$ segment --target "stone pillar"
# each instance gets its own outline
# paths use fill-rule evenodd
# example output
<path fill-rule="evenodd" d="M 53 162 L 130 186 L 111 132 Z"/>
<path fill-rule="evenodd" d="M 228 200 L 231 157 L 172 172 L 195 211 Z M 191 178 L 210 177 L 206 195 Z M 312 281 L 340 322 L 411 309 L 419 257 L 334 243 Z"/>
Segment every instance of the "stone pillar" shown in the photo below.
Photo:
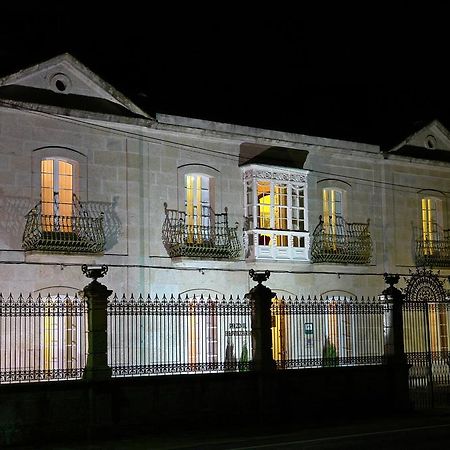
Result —
<path fill-rule="evenodd" d="M 82 265 L 82 271 L 88 277 L 93 278 L 93 281 L 84 288 L 83 291 L 88 303 L 88 316 L 87 363 L 84 375 L 84 379 L 90 381 L 98 381 L 110 379 L 112 372 L 107 363 L 107 299 L 111 295 L 112 291 L 97 281 L 97 278 L 104 276 L 108 270 L 107 266 L 90 266 Z"/>
<path fill-rule="evenodd" d="M 245 296 L 253 301 L 252 319 L 252 343 L 253 351 L 252 358 L 255 369 L 259 371 L 272 371 L 277 367 L 273 358 L 272 347 L 272 333 L 271 300 L 277 295 L 261 283 L 270 277 L 270 271 L 260 272 L 255 272 L 252 268 L 249 272 L 250 278 L 259 283 Z"/>
<path fill-rule="evenodd" d="M 385 304 L 384 325 L 384 346 L 390 386 L 390 391 L 393 403 L 392 404 L 395 410 L 410 410 L 409 395 L 408 374 L 409 368 L 406 355 L 404 348 L 403 321 L 403 308 L 404 294 L 398 289 L 394 285 L 398 283 L 400 276 L 396 275 L 384 273 L 384 278 L 389 287 L 383 291 L 379 298 Z"/>
<path fill-rule="evenodd" d="M 395 275 L 384 273 L 385 282 L 390 285 L 379 297 L 381 301 L 385 303 L 384 326 L 384 352 L 388 362 L 402 362 L 406 361 L 406 355 L 404 351 L 403 322 L 403 306 L 404 294 L 398 289 L 394 285 L 398 283 L 399 279 L 399 275 Z"/>

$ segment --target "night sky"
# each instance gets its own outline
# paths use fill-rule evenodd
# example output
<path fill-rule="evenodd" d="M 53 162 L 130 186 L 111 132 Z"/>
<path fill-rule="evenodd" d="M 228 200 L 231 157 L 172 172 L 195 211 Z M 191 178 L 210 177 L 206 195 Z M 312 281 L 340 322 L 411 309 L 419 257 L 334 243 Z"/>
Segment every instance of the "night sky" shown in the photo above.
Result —
<path fill-rule="evenodd" d="M 174 17 L 169 11 L 154 13 L 137 10 L 88 14 L 66 8 L 62 11 L 56 8 L 49 14 L 26 9 L 0 15 L 0 76 L 4 76 L 67 51 L 150 114 L 164 113 L 257 127 L 388 145 L 397 143 L 416 124 L 439 118 L 445 125 L 450 126 L 450 87 L 446 65 L 445 30 L 437 25 L 438 16 L 434 10 L 433 22 L 436 26 L 432 33 L 414 23 L 399 28 L 395 17 L 374 22 L 351 20 L 345 21 L 286 10 L 281 14 L 259 14 L 233 10 L 208 14 L 200 11 Z"/>

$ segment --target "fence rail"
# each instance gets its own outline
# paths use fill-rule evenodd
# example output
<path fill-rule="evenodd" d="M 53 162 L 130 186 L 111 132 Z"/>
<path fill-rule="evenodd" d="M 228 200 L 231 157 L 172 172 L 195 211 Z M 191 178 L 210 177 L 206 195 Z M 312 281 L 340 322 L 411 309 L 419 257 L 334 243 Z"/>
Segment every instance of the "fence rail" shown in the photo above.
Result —
<path fill-rule="evenodd" d="M 20 295 L 15 299 L 10 295 L 5 298 L 0 293 L 0 383 L 78 379 L 82 376 L 86 362 L 86 325 L 87 311 L 85 301 L 76 296 L 72 297 L 59 295 L 33 298 Z"/>
<path fill-rule="evenodd" d="M 113 295 L 108 301 L 106 308 L 107 322 L 107 360 L 114 377 L 200 373 L 210 373 L 253 370 L 254 342 L 252 328 L 255 306 L 253 300 L 243 297 L 230 298 L 205 296 L 163 297 Z M 308 297 L 304 298 L 277 298 L 272 301 L 271 311 L 272 323 L 272 351 L 277 369 L 312 368 L 335 366 L 351 366 L 383 363 L 384 347 L 384 314 L 387 306 L 375 298 Z M 0 383 L 7 383 L 83 378 L 87 360 L 88 307 L 84 298 L 64 296 L 30 297 L 4 297 L 0 295 Z"/>

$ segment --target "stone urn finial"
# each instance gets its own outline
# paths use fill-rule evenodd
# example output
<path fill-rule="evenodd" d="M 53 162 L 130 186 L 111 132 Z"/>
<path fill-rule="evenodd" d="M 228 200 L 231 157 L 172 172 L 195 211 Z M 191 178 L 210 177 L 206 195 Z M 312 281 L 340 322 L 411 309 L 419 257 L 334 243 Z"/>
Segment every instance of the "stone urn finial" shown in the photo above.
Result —
<path fill-rule="evenodd" d="M 82 272 L 84 273 L 86 277 L 91 278 L 95 281 L 99 278 L 103 277 L 108 271 L 108 267 L 105 265 L 100 266 L 92 265 L 93 266 L 84 264 L 81 268 Z"/>
<path fill-rule="evenodd" d="M 267 280 L 270 276 L 270 271 L 266 270 L 267 271 L 256 271 L 252 269 L 249 271 L 249 275 L 252 279 L 260 284 L 264 281 L 268 281 Z"/>

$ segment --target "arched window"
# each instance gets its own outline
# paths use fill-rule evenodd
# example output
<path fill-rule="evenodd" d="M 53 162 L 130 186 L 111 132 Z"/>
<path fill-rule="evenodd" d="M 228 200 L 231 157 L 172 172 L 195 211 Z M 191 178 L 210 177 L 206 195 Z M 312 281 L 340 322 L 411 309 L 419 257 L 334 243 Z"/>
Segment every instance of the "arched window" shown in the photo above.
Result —
<path fill-rule="evenodd" d="M 211 192 L 213 187 L 213 178 L 203 174 L 190 173 L 185 175 L 185 207 L 188 238 L 188 243 L 200 243 L 210 239 L 211 226 L 214 222 L 214 214 L 212 202 L 213 197 Z"/>
<path fill-rule="evenodd" d="M 336 222 L 336 217 L 343 217 L 343 195 L 342 191 L 334 188 L 325 188 L 322 193 L 323 201 L 323 217 L 325 224 L 334 223 Z"/>
<path fill-rule="evenodd" d="M 326 243 L 336 251 L 338 236 L 343 234 L 341 217 L 343 219 L 343 195 L 342 191 L 334 188 L 324 188 L 322 192 L 323 214 L 324 228 L 325 233 L 329 236 L 329 241 Z"/>
<path fill-rule="evenodd" d="M 52 231 L 57 227 L 59 231 L 70 232 L 72 225 L 70 220 L 55 222 L 54 217 L 56 216 L 69 218 L 73 216 L 74 175 L 74 163 L 60 159 L 43 159 L 41 162 L 41 182 L 40 191 L 43 222 L 43 229 L 46 231 Z"/>
<path fill-rule="evenodd" d="M 439 235 L 442 228 L 442 205 L 439 199 L 432 197 L 422 197 L 421 202 L 421 218 L 422 238 L 424 245 L 424 255 L 432 255 L 439 241 Z"/>
<path fill-rule="evenodd" d="M 185 174 L 185 206 L 189 225 L 208 225 L 210 218 L 210 211 L 213 206 L 211 200 L 211 190 L 213 182 L 212 177 L 200 174 Z"/>

